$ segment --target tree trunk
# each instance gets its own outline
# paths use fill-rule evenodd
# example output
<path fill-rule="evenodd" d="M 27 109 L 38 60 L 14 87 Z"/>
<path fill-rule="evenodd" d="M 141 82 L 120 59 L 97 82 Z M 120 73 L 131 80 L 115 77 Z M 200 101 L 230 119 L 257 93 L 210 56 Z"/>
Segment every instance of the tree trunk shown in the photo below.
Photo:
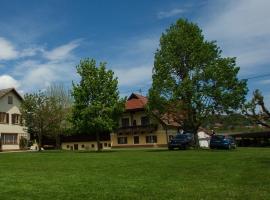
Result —
<path fill-rule="evenodd" d="M 200 148 L 198 134 L 197 129 L 196 132 L 192 133 L 194 134 L 194 144 L 196 149 Z"/>
<path fill-rule="evenodd" d="M 61 147 L 60 142 L 60 135 L 57 134 L 55 138 L 56 145 L 56 149 L 60 149 L 60 145 Z"/>
<path fill-rule="evenodd" d="M 100 137 L 99 133 L 96 132 L 96 137 L 97 147 L 97 151 L 100 152 L 101 151 L 100 144 Z"/>
<path fill-rule="evenodd" d="M 38 139 L 38 151 L 41 151 L 42 145 L 42 134 L 39 134 Z"/>
<path fill-rule="evenodd" d="M 0 153 L 2 150 L 2 143 L 1 134 L 0 137 Z"/>

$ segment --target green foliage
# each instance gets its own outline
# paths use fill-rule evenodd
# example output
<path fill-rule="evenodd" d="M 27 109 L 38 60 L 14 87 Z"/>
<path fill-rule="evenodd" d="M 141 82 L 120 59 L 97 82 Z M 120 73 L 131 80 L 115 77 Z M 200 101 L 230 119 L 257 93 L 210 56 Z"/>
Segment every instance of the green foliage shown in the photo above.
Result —
<path fill-rule="evenodd" d="M 118 121 L 120 116 L 123 111 L 124 107 L 124 100 L 119 98 L 118 85 L 118 80 L 114 76 L 113 70 L 106 70 L 106 63 L 100 63 L 100 65 L 96 67 L 96 62 L 92 59 L 86 59 L 81 61 L 77 68 L 77 73 L 80 75 L 81 79 L 79 84 L 73 84 L 73 89 L 72 94 L 74 98 L 74 105 L 73 110 L 72 121 L 74 125 L 75 130 L 80 133 L 87 134 L 95 134 L 97 138 L 97 142 L 99 143 L 99 137 L 100 133 L 107 132 L 112 132 L 118 125 Z"/>
<path fill-rule="evenodd" d="M 54 115 L 52 114 L 51 107 L 52 103 L 50 102 L 48 97 L 44 95 L 45 94 L 41 92 L 37 92 L 39 93 L 27 94 L 24 96 L 24 100 L 21 105 L 21 111 L 24 123 L 27 128 L 28 134 L 29 132 L 32 136 L 32 137 L 36 138 L 39 146 L 39 150 L 40 150 L 42 141 L 42 136 L 46 134 L 49 134 L 51 125 L 54 120 Z"/>
<path fill-rule="evenodd" d="M 20 149 L 26 149 L 28 145 L 28 142 L 26 138 L 25 137 L 21 137 L 19 143 L 19 144 Z"/>
<path fill-rule="evenodd" d="M 70 122 L 72 107 L 73 100 L 70 91 L 65 88 L 62 84 L 53 84 L 47 88 L 45 92 L 46 96 L 47 96 L 50 103 L 50 107 L 51 111 L 54 116 L 54 120 L 51 124 L 50 129 L 50 134 L 49 136 L 54 138 L 56 140 L 56 144 L 57 148 L 60 148 L 60 135 L 66 135 L 70 133 L 71 131 L 72 125 Z"/>
<path fill-rule="evenodd" d="M 59 134 L 65 134 L 71 126 L 68 120 L 68 118 L 71 112 L 71 102 L 66 99 L 68 99 L 67 94 L 64 90 L 60 89 L 55 86 L 52 86 L 45 91 L 46 92 L 41 92 L 29 94 L 24 95 L 24 100 L 21 105 L 21 111 L 23 119 L 28 131 L 33 138 L 37 139 L 38 144 L 40 149 L 41 145 L 43 136 L 46 136 L 50 138 L 55 138 L 57 146 L 59 146 Z"/>
<path fill-rule="evenodd" d="M 173 113 L 182 110 L 183 116 L 177 115 L 174 120 L 182 124 L 184 130 L 196 132 L 198 128 L 210 115 L 224 113 L 229 113 L 239 108 L 244 103 L 247 90 L 246 81 L 237 79 L 237 75 L 240 69 L 236 65 L 235 58 L 225 58 L 221 57 L 221 51 L 214 41 L 210 41 L 205 40 L 201 30 L 197 25 L 186 20 L 180 19 L 162 34 L 160 41 L 160 47 L 156 53 L 152 78 L 153 82 L 152 86 L 149 91 L 149 106 L 150 110 L 158 111 L 161 115 L 169 111 Z M 174 111 L 168 108 L 175 107 Z"/>

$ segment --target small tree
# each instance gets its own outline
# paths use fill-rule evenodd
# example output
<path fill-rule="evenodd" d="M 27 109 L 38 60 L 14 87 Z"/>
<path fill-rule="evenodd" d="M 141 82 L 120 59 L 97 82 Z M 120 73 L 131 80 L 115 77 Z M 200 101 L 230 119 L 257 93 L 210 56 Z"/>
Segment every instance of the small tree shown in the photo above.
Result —
<path fill-rule="evenodd" d="M 270 128 L 270 113 L 269 109 L 267 109 L 264 102 L 264 98 L 259 90 L 258 89 L 253 92 L 253 97 L 251 101 L 246 104 L 245 105 L 243 111 L 244 114 L 250 119 L 256 123 L 261 125 L 267 128 Z"/>
<path fill-rule="evenodd" d="M 112 70 L 106 70 L 106 63 L 100 63 L 100 65 L 96 67 L 96 62 L 92 59 L 93 60 L 87 59 L 81 61 L 77 68 L 77 72 L 81 78 L 80 82 L 77 84 L 73 84 L 73 89 L 72 94 L 74 98 L 74 105 L 73 110 L 72 121 L 77 132 L 85 134 L 95 134 L 96 138 L 97 146 L 97 150 L 100 151 L 100 134 L 106 132 L 111 132 L 117 127 L 119 118 L 122 112 L 124 107 L 124 101 L 119 98 L 118 85 L 117 77 L 116 79 Z"/>
<path fill-rule="evenodd" d="M 181 124 L 184 130 L 194 133 L 197 140 L 197 131 L 199 127 L 208 116 L 214 114 L 230 112 L 239 108 L 244 102 L 247 89 L 245 80 L 239 80 L 237 76 L 239 69 L 236 65 L 235 58 L 222 58 L 220 49 L 214 41 L 206 41 L 202 35 L 202 31 L 197 25 L 186 20 L 180 19 L 162 34 L 160 41 L 160 48 L 156 51 L 152 78 L 153 82 L 149 92 L 149 108 L 153 111 L 161 116 L 165 113 L 174 116 L 174 120 Z M 181 116 L 178 112 L 181 111 Z"/>
<path fill-rule="evenodd" d="M 52 121 L 54 120 L 50 110 L 50 105 L 48 99 L 42 92 L 37 92 L 39 93 L 27 94 L 24 96 L 24 100 L 21 105 L 21 111 L 23 120 L 27 128 L 28 133 L 30 133 L 33 137 L 37 139 L 38 147 L 39 151 L 41 150 L 42 144 L 42 138 L 44 135 L 49 133 L 49 129 Z"/>

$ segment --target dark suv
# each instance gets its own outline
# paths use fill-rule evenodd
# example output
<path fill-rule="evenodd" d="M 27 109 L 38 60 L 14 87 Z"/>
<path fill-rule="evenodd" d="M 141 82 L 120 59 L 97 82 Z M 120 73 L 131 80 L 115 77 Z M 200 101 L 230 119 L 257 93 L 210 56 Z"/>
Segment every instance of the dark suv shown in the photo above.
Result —
<path fill-rule="evenodd" d="M 170 140 L 168 144 L 168 148 L 169 150 L 173 150 L 174 148 L 185 149 L 194 145 L 194 139 L 193 134 L 187 133 L 183 133 L 185 134 L 177 134 L 174 138 Z"/>
<path fill-rule="evenodd" d="M 210 148 L 212 149 L 216 148 L 217 150 L 218 148 L 225 149 L 235 149 L 236 147 L 236 143 L 233 137 L 232 136 L 222 135 L 213 135 L 212 137 L 211 135 L 210 144 Z"/>

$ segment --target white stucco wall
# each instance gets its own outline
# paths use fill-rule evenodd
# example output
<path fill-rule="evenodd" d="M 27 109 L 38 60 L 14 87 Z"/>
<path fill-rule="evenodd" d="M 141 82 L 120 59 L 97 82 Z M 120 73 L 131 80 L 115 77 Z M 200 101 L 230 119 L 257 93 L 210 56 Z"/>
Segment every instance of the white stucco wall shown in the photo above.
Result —
<path fill-rule="evenodd" d="M 209 148 L 210 136 L 204 132 L 203 131 L 199 131 L 198 134 L 199 143 L 200 147 L 207 148 Z"/>
<path fill-rule="evenodd" d="M 4 133 L 9 133 L 18 134 L 17 139 L 18 140 L 16 145 L 2 145 L 2 150 L 15 150 L 19 149 L 19 140 L 22 135 L 28 139 L 29 139 L 29 134 L 25 131 L 26 128 L 20 125 L 16 124 L 12 124 L 12 114 L 21 114 L 20 109 L 21 100 L 14 92 L 10 92 L 10 93 L 1 98 L 0 99 L 0 112 L 10 113 L 9 114 L 9 124 L 1 124 L 0 122 L 0 136 Z M 12 96 L 13 98 L 13 104 L 8 104 L 8 96 Z"/>

